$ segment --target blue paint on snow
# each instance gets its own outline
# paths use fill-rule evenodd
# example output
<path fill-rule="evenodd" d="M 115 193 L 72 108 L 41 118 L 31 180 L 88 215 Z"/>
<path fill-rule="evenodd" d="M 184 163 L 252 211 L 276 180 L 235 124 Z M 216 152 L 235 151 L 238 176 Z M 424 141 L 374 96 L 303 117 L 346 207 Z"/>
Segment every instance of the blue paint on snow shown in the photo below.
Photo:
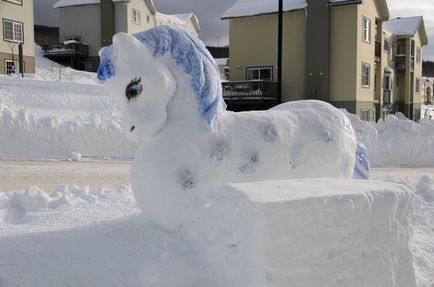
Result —
<path fill-rule="evenodd" d="M 110 47 L 103 48 L 101 51 L 100 57 L 101 61 L 99 68 L 97 72 L 97 77 L 100 82 L 104 82 L 116 74 L 115 73 L 114 67 L 111 60 L 113 51 L 113 46 L 108 46 Z"/>
<path fill-rule="evenodd" d="M 364 145 L 360 143 L 357 143 L 356 157 L 356 161 L 354 169 L 353 178 L 356 179 L 369 179 L 369 170 L 370 166 L 368 158 L 368 154 L 366 149 Z"/>

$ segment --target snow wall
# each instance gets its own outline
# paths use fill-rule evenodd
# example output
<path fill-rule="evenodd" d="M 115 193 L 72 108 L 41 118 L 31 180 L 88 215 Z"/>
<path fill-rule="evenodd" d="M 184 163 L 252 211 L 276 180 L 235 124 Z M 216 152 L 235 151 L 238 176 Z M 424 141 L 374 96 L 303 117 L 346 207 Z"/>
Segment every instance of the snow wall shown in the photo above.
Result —
<path fill-rule="evenodd" d="M 413 195 L 405 186 L 382 182 L 328 179 L 305 179 L 226 185 L 212 204 L 203 208 L 201 219 L 186 229 L 171 233 L 151 224 L 139 215 L 134 215 L 113 221 L 69 229 L 18 235 L 11 237 L 0 237 L 0 285 L 5 287 L 80 286 L 103 287 L 107 286 L 188 287 L 200 286 L 215 287 L 266 287 L 270 286 L 337 287 L 416 287 L 411 254 L 409 250 L 410 224 L 413 212 Z M 22 198 L 12 197 L 4 201 L 4 208 L 12 212 L 23 201 L 29 206 L 28 202 L 40 198 L 40 192 L 27 192 Z M 60 208 L 56 198 L 61 198 L 59 192 L 47 202 L 55 203 L 49 208 Z M 28 211 L 30 215 L 38 210 L 31 207 Z M 9 224 L 26 224 L 21 221 L 13 221 Z M 101 193 L 99 201 L 105 201 Z M 86 201 L 87 196 L 79 195 Z"/>
<path fill-rule="evenodd" d="M 126 159 L 133 158 L 136 150 L 136 144 L 127 139 L 121 129 L 118 111 L 100 86 L 86 84 L 28 80 L 0 77 L 0 157 L 8 158 L 68 158 L 74 152 L 93 158 L 119 158 Z M 354 115 L 346 113 L 352 124 L 358 141 L 364 144 L 368 150 L 371 166 L 392 165 L 434 165 L 434 121 L 424 120 L 418 123 L 391 114 L 385 120 L 378 123 L 362 121 Z"/>
<path fill-rule="evenodd" d="M 422 120 L 417 123 L 407 119 L 401 114 L 393 115 L 388 115 L 384 121 L 380 120 L 378 123 L 362 121 L 355 115 L 346 112 L 347 115 L 351 122 L 358 141 L 364 144 L 368 151 L 369 160 L 372 166 L 395 165 L 422 165 L 430 166 L 434 165 L 434 120 Z"/>
<path fill-rule="evenodd" d="M 119 123 L 119 114 L 112 102 L 104 93 L 100 86 L 84 84 L 17 79 L 0 76 L 0 157 L 19 158 L 68 158 L 73 153 L 79 153 L 85 156 L 96 158 L 133 158 L 136 146 L 123 135 Z"/>

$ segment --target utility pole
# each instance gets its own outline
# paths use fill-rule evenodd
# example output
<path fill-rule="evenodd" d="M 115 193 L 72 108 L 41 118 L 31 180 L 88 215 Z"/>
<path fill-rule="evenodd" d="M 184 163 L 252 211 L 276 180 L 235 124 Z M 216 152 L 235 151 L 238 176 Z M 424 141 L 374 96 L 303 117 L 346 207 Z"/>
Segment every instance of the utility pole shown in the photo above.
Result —
<path fill-rule="evenodd" d="M 282 103 L 282 59 L 283 39 L 283 0 L 278 0 L 278 104 Z"/>
<path fill-rule="evenodd" d="M 23 43 L 20 41 L 18 45 L 19 55 L 19 72 L 22 78 L 24 78 L 24 67 L 23 50 Z"/>

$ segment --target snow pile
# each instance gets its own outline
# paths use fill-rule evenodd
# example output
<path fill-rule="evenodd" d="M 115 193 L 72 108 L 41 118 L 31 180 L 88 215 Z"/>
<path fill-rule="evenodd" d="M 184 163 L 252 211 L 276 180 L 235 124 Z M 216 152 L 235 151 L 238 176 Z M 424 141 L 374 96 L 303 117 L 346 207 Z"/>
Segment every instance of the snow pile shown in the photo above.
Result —
<path fill-rule="evenodd" d="M 114 36 L 112 45 L 101 51 L 101 65 L 97 76 L 104 82 L 107 91 L 120 106 L 123 116 L 122 125 L 130 136 L 143 142 L 136 155 L 132 169 L 132 186 L 137 200 L 147 218 L 162 226 L 173 230 L 182 225 L 188 225 L 197 214 L 199 207 L 207 203 L 212 195 L 228 182 L 248 182 L 261 180 L 312 177 L 351 178 L 354 170 L 356 149 L 355 136 L 350 123 L 343 113 L 329 104 L 318 101 L 302 101 L 283 104 L 271 110 L 239 113 L 225 112 L 218 67 L 202 42 L 181 29 L 167 26 L 162 26 L 133 35 L 121 33 Z"/>
<path fill-rule="evenodd" d="M 432 202 L 426 201 L 421 197 L 416 197 L 416 213 L 412 222 L 413 228 L 413 235 L 411 245 L 411 249 L 414 256 L 414 263 L 418 282 L 418 286 L 425 287 L 430 287 L 434 286 L 434 242 L 433 238 L 434 230 L 434 207 Z M 432 196 L 434 185 L 431 185 L 430 192 Z M 424 190 L 416 189 L 420 192 L 427 192 Z"/>
<path fill-rule="evenodd" d="M 87 187 L 60 185 L 50 195 L 36 186 L 29 187 L 23 191 L 15 192 L 8 192 L 0 193 L 0 236 L 8 236 L 31 232 L 44 232 L 92 224 L 115 219 L 134 214 L 138 212 L 131 190 L 127 187 L 119 187 L 115 192 L 104 187 L 97 190 L 91 190 Z"/>
<path fill-rule="evenodd" d="M 351 122 L 358 141 L 364 144 L 368 151 L 370 161 L 373 166 L 390 165 L 434 165 L 434 121 L 426 120 L 422 120 L 418 123 L 407 119 L 401 115 L 388 115 L 384 121 L 381 120 L 377 123 L 362 121 L 354 115 L 346 113 Z M 412 144 L 407 144 L 410 140 Z"/>
<path fill-rule="evenodd" d="M 412 182 L 407 179 L 399 178 L 386 178 L 386 181 L 402 184 L 411 190 L 415 195 L 415 213 L 411 223 L 413 232 L 410 244 L 410 248 L 413 254 L 417 283 L 417 287 L 430 287 L 434 286 L 434 208 L 433 204 L 434 194 L 434 181 L 432 177 L 424 175 L 416 182 Z"/>
<path fill-rule="evenodd" d="M 119 123 L 119 113 L 113 104 L 99 86 L 70 83 L 49 82 L 1 77 L 0 82 L 1 87 L 0 92 L 0 157 L 33 158 L 37 157 L 48 158 L 68 158 L 73 153 L 80 154 L 86 157 L 101 158 L 109 157 L 114 158 L 132 158 L 136 148 L 134 144 L 123 135 Z"/>
<path fill-rule="evenodd" d="M 94 85 L 98 85 L 95 73 L 80 71 L 73 69 L 69 67 L 65 67 L 61 65 L 42 56 L 42 51 L 41 46 L 35 45 L 35 64 L 36 72 L 34 75 L 30 74 L 25 74 L 26 78 L 30 78 L 35 80 L 50 81 L 56 81 L 72 83 L 76 83 Z"/>
<path fill-rule="evenodd" d="M 324 179 L 295 180 L 232 184 L 227 185 L 204 211 L 198 229 L 188 233 L 197 232 L 196 236 L 207 256 L 218 267 L 218 274 L 222 273 L 226 281 L 220 286 L 290 286 L 294 282 L 303 287 L 326 286 L 400 286 L 404 287 L 416 286 L 409 243 L 411 232 L 410 223 L 413 213 L 413 196 L 409 190 L 401 185 L 379 182 Z M 204 221 L 210 224 L 200 226 Z"/>

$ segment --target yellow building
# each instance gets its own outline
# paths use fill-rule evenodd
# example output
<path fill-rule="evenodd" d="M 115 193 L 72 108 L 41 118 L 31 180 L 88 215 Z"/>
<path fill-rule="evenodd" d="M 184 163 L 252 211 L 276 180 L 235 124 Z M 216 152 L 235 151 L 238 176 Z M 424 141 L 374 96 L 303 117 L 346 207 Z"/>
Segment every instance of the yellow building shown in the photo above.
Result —
<path fill-rule="evenodd" d="M 34 47 L 34 31 L 33 8 L 33 0 L 0 0 L 0 23 L 1 27 L 0 32 L 0 74 L 22 73 L 35 73 Z M 24 71 L 19 71 L 19 53 L 18 49 L 19 43 L 22 43 L 23 51 L 23 67 Z"/>
<path fill-rule="evenodd" d="M 185 14 L 179 14 L 169 15 L 157 12 L 152 0 L 60 0 L 55 3 L 53 7 L 59 10 L 59 26 L 60 42 L 66 42 L 69 46 L 60 45 L 56 46 L 54 45 L 43 47 L 44 54 L 49 57 L 78 69 L 83 70 L 95 71 L 98 67 L 99 63 L 99 59 L 98 52 L 100 48 L 111 44 L 112 36 L 117 33 L 122 32 L 133 34 L 160 25 L 171 25 L 183 28 L 198 36 L 201 30 L 197 17 L 193 13 Z"/>
<path fill-rule="evenodd" d="M 422 17 L 402 18 L 391 20 L 386 0 L 284 0 L 283 31 L 282 101 L 306 99 L 318 99 L 326 101 L 357 115 L 365 120 L 375 120 L 389 113 L 400 111 L 410 118 L 419 119 L 421 101 L 420 92 L 422 65 L 422 47 L 427 44 L 427 38 Z M 250 5 L 248 0 L 239 0 L 225 12 L 221 19 L 229 19 L 230 81 L 262 80 L 277 81 L 277 1 L 257 0 L 254 5 Z"/>

